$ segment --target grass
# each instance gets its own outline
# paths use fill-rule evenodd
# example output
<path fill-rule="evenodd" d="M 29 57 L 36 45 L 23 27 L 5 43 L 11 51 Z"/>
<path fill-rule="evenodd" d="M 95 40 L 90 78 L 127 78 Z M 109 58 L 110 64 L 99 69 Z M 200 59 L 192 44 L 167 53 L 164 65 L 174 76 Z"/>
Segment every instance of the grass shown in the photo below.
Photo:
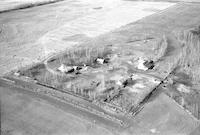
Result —
<path fill-rule="evenodd" d="M 89 48 L 87 47 L 83 47 L 85 48 L 81 48 L 69 50 L 60 55 L 53 57 L 47 61 L 47 63 L 34 66 L 24 71 L 24 73 L 28 76 L 36 79 L 40 82 L 58 89 L 65 90 L 69 90 L 74 93 L 75 93 L 84 97 L 94 98 L 93 88 L 91 91 L 87 86 L 84 81 L 78 82 L 77 83 L 80 83 L 76 86 L 76 82 L 75 84 L 71 85 L 68 85 L 71 81 L 77 77 L 75 74 L 66 74 L 58 72 L 57 72 L 48 66 L 48 63 L 52 63 L 52 59 L 56 64 L 64 64 L 68 66 L 83 66 L 84 64 L 93 67 L 95 66 L 95 59 L 98 58 L 108 58 L 108 55 L 111 54 L 111 50 L 109 48 L 103 47 L 96 48 L 94 47 Z"/>
<path fill-rule="evenodd" d="M 173 62 L 175 70 L 174 71 L 175 75 L 178 75 L 179 73 L 183 73 L 189 76 L 188 79 L 185 77 L 178 78 L 177 82 L 175 79 L 176 83 L 182 79 L 185 80 L 189 84 L 191 80 L 191 84 L 197 84 L 199 87 L 200 81 L 200 27 L 199 27 L 191 29 L 182 31 L 178 31 L 174 32 L 174 34 L 178 42 L 180 43 L 181 47 L 178 56 L 173 58 Z M 196 118 L 200 119 L 200 110 L 199 112 L 200 103 L 199 96 L 200 98 L 199 92 L 199 88 L 194 90 L 193 87 L 190 89 L 190 93 L 182 93 L 175 90 L 170 91 L 168 94 L 171 97 L 182 106 L 186 109 L 190 111 Z M 177 89 L 177 88 L 173 86 L 172 85 L 170 89 Z"/>
<path fill-rule="evenodd" d="M 165 35 L 157 42 L 156 47 L 155 49 L 154 47 L 154 54 L 153 61 L 156 62 L 160 60 L 164 55 L 165 57 L 166 52 L 167 54 L 168 42 L 167 38 Z"/>
<path fill-rule="evenodd" d="M 27 66 L 28 67 L 23 67 L 19 70 L 20 74 L 26 76 L 30 77 L 34 77 L 42 73 L 42 71 L 43 73 L 45 69 L 45 65 L 42 63 L 38 63 L 33 65 L 31 66 L 33 67 Z"/>
<path fill-rule="evenodd" d="M 108 48 L 102 47 L 97 48 L 95 47 L 88 48 L 89 47 L 85 48 L 80 48 L 66 51 L 64 55 L 59 57 L 60 64 L 61 63 L 62 63 L 69 66 L 83 66 L 84 64 L 87 65 L 91 65 L 89 66 L 93 65 L 96 58 L 106 58 L 111 52 L 112 51 Z"/>
<path fill-rule="evenodd" d="M 56 88 L 65 90 L 68 89 L 66 84 L 68 83 L 77 77 L 73 74 L 67 74 L 67 75 L 63 73 L 57 72 L 48 66 L 48 63 L 51 63 L 52 60 L 57 61 L 56 64 L 64 64 L 68 66 L 83 66 L 84 64 L 89 66 L 93 67 L 95 63 L 95 59 L 98 58 L 108 58 L 108 55 L 111 54 L 111 50 L 109 48 L 103 47 L 89 47 L 83 47 L 85 48 L 81 48 L 70 50 L 67 51 L 57 57 L 54 58 L 54 57 L 47 61 L 47 63 L 40 63 L 31 67 L 21 70 L 21 74 L 25 76 L 27 76 L 36 79 L 40 82 L 45 84 Z M 74 93 L 78 93 L 77 92 L 81 94 L 86 95 L 90 97 L 90 95 L 93 96 L 90 91 L 90 90 L 83 89 L 78 87 L 76 87 L 72 90 Z M 85 82 L 80 82 L 83 83 Z"/>
<path fill-rule="evenodd" d="M 200 81 L 200 27 L 197 28 L 189 30 L 181 31 L 183 32 L 178 32 L 176 35 L 177 39 L 182 45 L 182 47 L 180 53 L 180 57 L 178 65 L 181 70 L 191 76 L 192 80 L 199 83 Z"/>
<path fill-rule="evenodd" d="M 170 90 L 169 91 L 165 91 L 165 92 L 168 96 L 172 98 L 180 105 L 190 112 L 198 119 L 200 119 L 200 108 L 199 110 L 200 104 L 200 95 L 195 92 L 196 91 L 191 91 L 189 94 L 185 93 L 181 93 L 175 90 L 172 89 L 176 88 L 174 86 L 170 86 Z"/>

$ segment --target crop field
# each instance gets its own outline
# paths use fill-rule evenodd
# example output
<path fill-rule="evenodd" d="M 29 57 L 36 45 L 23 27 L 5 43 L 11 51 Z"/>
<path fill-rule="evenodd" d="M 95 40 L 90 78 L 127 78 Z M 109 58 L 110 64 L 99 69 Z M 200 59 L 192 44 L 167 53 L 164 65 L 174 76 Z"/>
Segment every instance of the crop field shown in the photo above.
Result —
<path fill-rule="evenodd" d="M 7 11 L 0 13 L 0 36 L 0 65 L 1 73 L 0 84 L 1 104 L 1 133 L 5 135 L 24 134 L 53 135 L 74 134 L 123 134 L 127 135 L 131 134 L 148 135 L 154 134 L 167 135 L 189 135 L 198 134 L 200 123 L 200 34 L 200 3 L 193 1 L 175 1 L 171 0 L 163 2 L 157 1 L 113 0 L 109 1 L 99 0 L 95 2 L 91 0 L 61 1 L 36 5 L 38 1 L 28 1 L 28 3 L 35 3 L 30 7 L 18 9 L 11 5 Z M 22 0 L 20 6 L 27 2 Z"/>

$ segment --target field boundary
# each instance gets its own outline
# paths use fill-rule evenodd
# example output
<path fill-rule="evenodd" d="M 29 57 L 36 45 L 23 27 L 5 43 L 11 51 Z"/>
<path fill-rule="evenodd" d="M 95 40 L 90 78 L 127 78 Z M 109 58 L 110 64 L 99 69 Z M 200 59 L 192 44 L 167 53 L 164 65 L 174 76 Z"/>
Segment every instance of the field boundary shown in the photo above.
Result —
<path fill-rule="evenodd" d="M 25 9 L 34 7 L 39 6 L 51 4 L 63 1 L 66 1 L 64 0 L 43 0 L 45 1 L 34 2 L 30 3 L 20 4 L 16 6 L 11 7 L 11 8 L 0 10 L 0 14 L 3 13 L 9 12 L 17 10 Z"/>

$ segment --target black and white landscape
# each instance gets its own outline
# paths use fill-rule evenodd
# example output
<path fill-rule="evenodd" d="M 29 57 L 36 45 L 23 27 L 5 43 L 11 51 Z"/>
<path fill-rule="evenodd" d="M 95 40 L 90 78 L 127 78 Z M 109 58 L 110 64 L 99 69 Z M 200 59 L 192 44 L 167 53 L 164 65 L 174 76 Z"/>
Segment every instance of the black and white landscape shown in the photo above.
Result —
<path fill-rule="evenodd" d="M 1 106 L 1 134 L 6 135 L 101 135 L 107 134 L 140 135 L 200 135 L 200 1 L 196 0 L 107 0 L 0 0 L 0 84 Z"/>

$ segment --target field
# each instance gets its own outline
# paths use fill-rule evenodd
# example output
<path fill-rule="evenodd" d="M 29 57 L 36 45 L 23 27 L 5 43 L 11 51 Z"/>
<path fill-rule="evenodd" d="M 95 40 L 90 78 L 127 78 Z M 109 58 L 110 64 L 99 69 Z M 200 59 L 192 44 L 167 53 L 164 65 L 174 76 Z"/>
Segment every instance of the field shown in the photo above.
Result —
<path fill-rule="evenodd" d="M 155 134 L 168 135 L 198 133 L 200 114 L 200 103 L 199 74 L 198 67 L 200 63 L 199 49 L 200 41 L 199 35 L 200 9 L 200 3 L 194 2 L 182 2 L 178 3 L 158 2 L 123 1 L 119 0 L 108 2 L 99 0 L 95 3 L 89 0 L 85 2 L 81 1 L 64 1 L 52 4 L 29 8 L 0 14 L 0 21 L 2 21 L 0 63 L 1 73 L 3 77 L 0 81 L 0 89 L 2 97 L 2 133 L 6 135 L 9 134 L 140 134 L 144 135 Z M 56 14 L 53 10 L 57 10 Z M 28 18 L 32 18 L 31 22 Z"/>
<path fill-rule="evenodd" d="M 45 5 L 41 8 L 37 7 L 21 10 L 17 12 L 18 11 L 8 12 L 0 15 L 1 29 L 1 35 L 0 40 L 1 44 L 0 49 L 1 75 L 13 69 L 32 64 L 32 63 L 41 61 L 54 53 L 61 51 L 79 44 L 93 40 L 95 37 L 106 33 L 127 24 L 157 12 L 170 6 L 175 4 L 168 3 L 164 4 L 162 3 L 142 2 L 144 3 L 137 2 L 131 3 L 133 2 L 116 1 L 114 5 L 110 2 L 105 2 L 100 0 L 95 2 L 89 1 L 85 3 L 82 1 L 65 1 L 53 4 L 54 5 Z M 110 20 L 110 16 L 116 16 L 120 11 L 124 11 L 117 18 Z M 146 9 L 153 9 L 151 10 L 144 10 L 138 7 L 142 6 Z M 133 11 L 134 12 L 138 13 L 132 16 Z M 104 7 L 100 9 L 95 9 L 99 7 Z M 35 56 L 36 51 L 38 55 Z M 32 18 L 31 20 L 27 18 Z"/>
<path fill-rule="evenodd" d="M 41 5 L 53 3 L 58 2 L 63 0 L 2 0 L 1 2 L 0 9 L 0 13 L 7 12 L 11 12 L 9 11 L 21 9 L 28 8 L 36 6 L 40 6 Z"/>
<path fill-rule="evenodd" d="M 41 134 L 45 135 L 54 134 L 106 134 L 113 134 L 106 129 L 99 126 L 98 127 L 84 119 L 77 117 L 66 111 L 68 110 L 64 104 L 64 107 L 61 103 L 56 106 L 56 102 L 51 99 L 45 98 L 44 97 L 40 98 L 32 94 L 17 90 L 12 90 L 5 88 L 1 87 L 0 91 L 2 96 L 1 102 L 2 106 L 1 105 L 2 113 L 1 122 L 3 122 L 1 126 L 1 134 L 5 135 L 24 134 Z M 61 108 L 65 108 L 64 110 Z"/>

